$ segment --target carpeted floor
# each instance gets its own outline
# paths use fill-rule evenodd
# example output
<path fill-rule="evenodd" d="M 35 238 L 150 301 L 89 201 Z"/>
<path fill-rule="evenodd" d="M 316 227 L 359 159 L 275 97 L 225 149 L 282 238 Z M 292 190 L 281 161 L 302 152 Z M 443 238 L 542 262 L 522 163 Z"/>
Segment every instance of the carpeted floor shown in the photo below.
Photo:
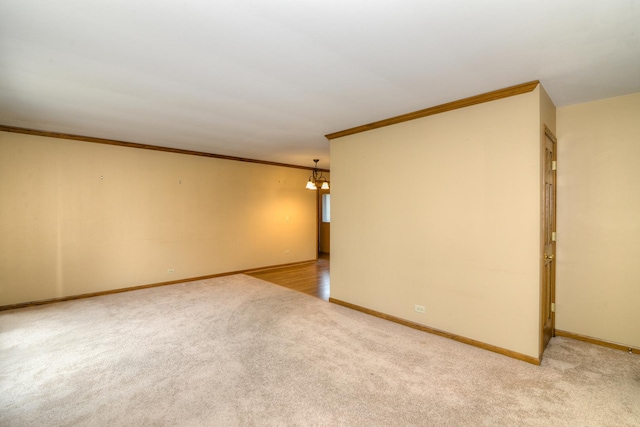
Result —
<path fill-rule="evenodd" d="M 640 426 L 640 357 L 564 338 L 553 338 L 540 367 L 398 325 L 243 275 L 237 275 L 0 313 L 0 426 L 143 426 L 147 425 L 214 426 L 292 425 L 318 426 Z"/>

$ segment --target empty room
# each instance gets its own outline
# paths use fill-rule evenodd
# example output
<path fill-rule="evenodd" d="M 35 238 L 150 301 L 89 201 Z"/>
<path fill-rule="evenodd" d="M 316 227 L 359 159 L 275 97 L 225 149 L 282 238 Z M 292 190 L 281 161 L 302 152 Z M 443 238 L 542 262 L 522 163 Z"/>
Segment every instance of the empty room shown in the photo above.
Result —
<path fill-rule="evenodd" d="M 198 425 L 401 426 L 640 426 L 640 31 L 640 4 L 624 0 L 367 2 L 204 1 L 160 2 L 4 0 L 0 6 L 0 426 Z"/>

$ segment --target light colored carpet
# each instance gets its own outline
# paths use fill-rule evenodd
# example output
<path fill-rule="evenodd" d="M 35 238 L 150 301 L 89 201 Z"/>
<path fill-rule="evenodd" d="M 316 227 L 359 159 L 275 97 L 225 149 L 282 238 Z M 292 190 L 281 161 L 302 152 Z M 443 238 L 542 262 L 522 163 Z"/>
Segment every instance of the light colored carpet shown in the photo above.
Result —
<path fill-rule="evenodd" d="M 237 275 L 0 313 L 0 426 L 96 426 L 195 425 L 406 426 L 640 426 L 640 357 L 563 338 L 553 338 L 542 365 L 538 367 L 370 316 L 244 275 Z"/>

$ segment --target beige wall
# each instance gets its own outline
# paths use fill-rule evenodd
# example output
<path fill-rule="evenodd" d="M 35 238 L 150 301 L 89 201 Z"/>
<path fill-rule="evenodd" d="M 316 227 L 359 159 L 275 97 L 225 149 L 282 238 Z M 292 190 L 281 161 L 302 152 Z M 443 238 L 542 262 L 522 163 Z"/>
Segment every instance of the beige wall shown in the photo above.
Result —
<path fill-rule="evenodd" d="M 557 115 L 556 108 L 553 102 L 542 85 L 539 85 L 538 88 L 540 92 L 540 122 L 543 127 L 541 134 L 541 145 L 545 144 L 544 143 L 544 126 L 548 127 L 555 135 L 557 129 L 556 125 L 557 121 Z"/>
<path fill-rule="evenodd" d="M 316 255 L 316 193 L 303 189 L 310 172 L 304 170 L 34 136 L 0 132 L 0 305 L 4 305 L 162 282 L 314 259 Z"/>
<path fill-rule="evenodd" d="M 629 346 L 640 347 L 640 93 L 565 107 L 558 109 L 558 227 L 557 302 L 556 327 L 562 330 Z"/>
<path fill-rule="evenodd" d="M 540 247 L 540 163 L 541 119 L 552 113 L 540 86 L 533 92 L 332 140 L 332 276 L 331 297 L 418 323 L 537 358 L 539 354 Z M 426 306 L 426 314 L 415 313 L 414 304 Z"/>

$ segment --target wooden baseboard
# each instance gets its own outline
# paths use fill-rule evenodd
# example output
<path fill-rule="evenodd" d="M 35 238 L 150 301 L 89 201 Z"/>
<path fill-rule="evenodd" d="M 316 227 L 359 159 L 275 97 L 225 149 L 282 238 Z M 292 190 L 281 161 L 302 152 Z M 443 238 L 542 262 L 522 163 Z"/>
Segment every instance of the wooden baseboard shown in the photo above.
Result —
<path fill-rule="evenodd" d="M 290 263 L 244 270 L 235 271 L 196 277 L 177 280 L 136 286 L 96 292 L 67 296 L 42 300 L 32 301 L 14 304 L 0 306 L 0 311 L 4 311 L 29 307 L 49 304 L 67 301 L 119 293 L 169 285 L 196 281 L 201 280 L 238 274 L 245 274 L 268 269 L 285 267 L 290 266 L 306 264 L 315 261 L 313 260 Z"/>
<path fill-rule="evenodd" d="M 344 306 L 367 314 L 387 320 L 425 332 L 433 334 L 447 338 L 483 349 L 536 365 L 540 365 L 541 359 L 530 356 L 509 350 L 496 346 L 433 328 L 409 321 L 390 315 L 333 298 L 329 298 L 329 302 Z"/>
<path fill-rule="evenodd" d="M 555 336 L 559 336 L 573 339 L 578 340 L 585 342 L 618 350 L 627 352 L 633 354 L 640 354 L 640 348 L 633 347 L 614 343 L 608 341 L 574 333 L 569 332 L 555 329 Z"/>

